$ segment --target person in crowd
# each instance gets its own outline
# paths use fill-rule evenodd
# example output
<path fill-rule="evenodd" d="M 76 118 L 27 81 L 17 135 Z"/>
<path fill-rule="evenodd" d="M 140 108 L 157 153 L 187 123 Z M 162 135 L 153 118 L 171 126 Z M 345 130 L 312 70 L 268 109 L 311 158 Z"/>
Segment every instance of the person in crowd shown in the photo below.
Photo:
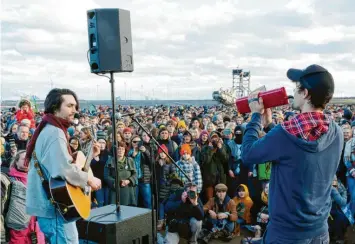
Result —
<path fill-rule="evenodd" d="M 239 236 L 240 234 L 240 226 L 244 225 L 252 223 L 251 222 L 251 216 L 250 211 L 253 204 L 253 202 L 249 195 L 249 191 L 247 186 L 243 184 L 242 184 L 237 187 L 237 189 L 236 194 L 233 199 L 236 205 L 238 217 L 235 230 L 235 234 Z"/>
<path fill-rule="evenodd" d="M 120 204 L 127 206 L 136 206 L 136 191 L 135 189 L 138 184 L 137 173 L 136 167 L 133 158 L 125 156 L 126 152 L 126 144 L 123 142 L 119 142 L 117 146 L 117 163 L 115 166 L 112 155 L 109 157 L 106 163 L 104 170 L 104 180 L 110 190 L 109 193 L 109 202 L 112 204 L 116 204 L 116 189 L 118 188 L 120 191 Z M 115 186 L 115 178 L 118 177 L 119 186 Z M 118 171 L 116 176 L 116 168 L 117 167 Z"/>
<path fill-rule="evenodd" d="M 24 212 L 26 212 L 24 203 L 19 201 L 23 199 L 20 197 L 26 196 L 27 177 L 28 171 L 28 166 L 25 165 L 25 158 L 26 150 L 19 150 L 16 155 L 10 166 L 10 169 L 8 173 L 12 181 L 12 185 L 9 203 L 10 203 L 5 220 L 9 230 L 10 237 L 9 244 L 16 244 L 21 243 L 28 244 L 33 243 L 31 239 L 36 239 L 38 244 L 44 244 L 45 242 L 44 234 L 41 232 L 35 216 L 29 216 Z"/>
<path fill-rule="evenodd" d="M 108 160 L 109 156 L 109 152 L 107 148 L 107 136 L 105 131 L 98 131 L 97 134 L 97 141 L 100 146 L 100 154 L 92 159 L 90 166 L 92 170 L 94 175 L 101 180 L 102 184 L 102 188 L 93 193 L 97 203 L 97 207 L 101 207 L 109 204 L 109 189 L 104 179 L 104 171 L 106 163 Z"/>
<path fill-rule="evenodd" d="M 202 221 L 204 217 L 203 205 L 200 199 L 199 199 L 197 190 L 198 186 L 191 182 L 185 185 L 185 189 L 183 191 L 179 191 L 174 194 L 170 195 L 166 202 L 165 207 L 165 212 L 167 215 L 167 232 L 165 238 L 165 243 L 172 244 L 178 244 L 181 237 L 182 238 L 186 239 L 192 244 L 198 244 L 197 240 L 200 232 L 202 228 Z"/>
<path fill-rule="evenodd" d="M 344 238 L 347 227 L 354 224 L 354 217 L 349 208 L 347 202 L 347 192 L 343 184 L 339 181 L 335 175 L 332 185 L 331 196 L 332 201 L 332 205 L 330 215 L 328 219 L 329 226 L 330 240 L 336 242 L 336 244 L 344 243 Z"/>
<path fill-rule="evenodd" d="M 171 158 L 172 157 L 176 162 L 179 158 L 179 156 L 178 145 L 173 141 L 169 138 L 169 134 L 168 130 L 164 127 L 159 130 L 159 136 L 158 140 L 157 140 L 160 145 L 164 145 L 168 148 L 168 152 Z"/>
<path fill-rule="evenodd" d="M 128 157 L 133 158 L 135 165 L 137 174 L 138 184 L 136 188 L 136 194 L 137 206 L 139 206 L 139 199 L 141 198 L 143 203 L 143 207 L 147 208 L 151 208 L 152 204 L 151 199 L 152 190 L 151 192 L 151 166 L 150 153 L 145 147 L 141 139 L 138 135 L 134 135 L 131 139 L 131 149 L 128 153 Z"/>
<path fill-rule="evenodd" d="M 30 128 L 34 129 L 35 128 L 34 113 L 31 106 L 31 102 L 29 100 L 25 99 L 24 99 L 19 102 L 19 109 L 16 113 L 16 119 L 18 123 L 21 123 L 22 120 L 27 119 L 30 121 Z"/>
<path fill-rule="evenodd" d="M 270 183 L 269 205 L 270 219 L 263 242 L 267 244 L 280 242 L 280 238 L 284 244 L 292 243 L 329 241 L 329 237 L 327 220 L 331 205 L 331 185 L 338 166 L 344 141 L 341 129 L 322 112 L 331 99 L 334 93 L 334 81 L 332 75 L 324 68 L 318 65 L 312 65 L 303 70 L 291 69 L 287 72 L 288 78 L 296 83 L 292 108 L 302 112 L 298 116 L 275 127 L 260 140 L 257 132 L 269 126 L 272 120 L 272 114 L 271 109 L 265 109 L 261 98 L 250 97 L 249 104 L 252 113 L 252 117 L 245 130 L 242 147 L 242 162 L 249 165 L 273 161 Z M 328 163 L 324 167 L 324 162 Z"/>
<path fill-rule="evenodd" d="M 200 193 L 202 189 L 202 177 L 200 167 L 198 163 L 197 163 L 192 155 L 191 149 L 189 144 L 183 144 L 180 149 L 180 153 L 181 159 L 177 162 L 177 166 L 178 166 L 182 169 L 183 173 L 178 169 L 176 169 L 176 171 L 177 175 L 181 178 L 183 183 L 193 182 L 197 187 L 197 192 Z M 186 173 L 189 178 L 190 179 L 187 178 L 183 172 L 184 171 Z"/>
<path fill-rule="evenodd" d="M 204 206 L 204 211 L 207 218 L 207 226 L 209 233 L 205 235 L 203 239 L 204 243 L 208 243 L 209 239 L 213 236 L 215 238 L 221 237 L 225 240 L 230 240 L 233 238 L 233 234 L 235 227 L 235 223 L 238 217 L 237 214 L 236 207 L 235 203 L 227 194 L 228 187 L 224 184 L 217 184 L 215 187 L 215 197 L 211 198 Z"/>
<path fill-rule="evenodd" d="M 159 147 L 158 154 L 156 161 L 156 167 L 158 186 L 158 190 L 159 206 L 158 208 L 159 212 L 158 218 L 157 229 L 160 230 L 162 229 L 165 222 L 164 202 L 168 197 L 168 195 L 170 191 L 171 181 L 173 177 L 173 176 L 176 172 L 176 167 L 166 155 L 163 151 L 167 152 L 168 154 L 168 150 L 165 145 L 161 146 L 162 150 Z"/>
<path fill-rule="evenodd" d="M 203 189 L 205 193 L 205 197 L 206 201 L 214 196 L 214 186 L 220 183 L 226 184 L 226 174 L 228 171 L 228 163 L 229 159 L 228 146 L 224 145 L 223 141 L 217 132 L 212 132 L 210 136 L 210 143 L 209 147 L 205 147 L 201 154 L 201 167 L 203 183 Z"/>
<path fill-rule="evenodd" d="M 26 150 L 28 142 L 29 142 L 29 138 L 30 128 L 27 126 L 23 125 L 19 125 L 18 127 L 17 136 L 15 139 L 15 143 L 17 147 L 18 150 Z"/>

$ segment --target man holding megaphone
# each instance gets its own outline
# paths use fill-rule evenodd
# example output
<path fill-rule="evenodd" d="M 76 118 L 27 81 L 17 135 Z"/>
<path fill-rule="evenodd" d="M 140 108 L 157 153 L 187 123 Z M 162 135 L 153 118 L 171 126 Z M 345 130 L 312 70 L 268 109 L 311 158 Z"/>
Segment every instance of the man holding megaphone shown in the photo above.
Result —
<path fill-rule="evenodd" d="M 258 132 L 272 123 L 272 113 L 270 108 L 265 109 L 262 98 L 249 97 L 249 106 L 252 113 L 251 121 L 246 127 L 242 147 L 242 157 L 243 163 L 248 165 L 271 161 L 273 165 L 270 182 L 269 201 L 269 223 L 263 238 L 263 243 L 280 243 L 284 244 L 307 243 L 329 243 L 328 225 L 327 221 L 331 205 L 331 185 L 340 160 L 343 143 L 343 135 L 339 126 L 324 114 L 323 110 L 333 96 L 334 90 L 334 81 L 332 75 L 324 68 L 318 65 L 312 65 L 303 70 L 293 69 L 288 69 L 287 76 L 295 85 L 292 108 L 302 112 L 292 119 L 274 127 L 265 137 L 259 139 Z"/>

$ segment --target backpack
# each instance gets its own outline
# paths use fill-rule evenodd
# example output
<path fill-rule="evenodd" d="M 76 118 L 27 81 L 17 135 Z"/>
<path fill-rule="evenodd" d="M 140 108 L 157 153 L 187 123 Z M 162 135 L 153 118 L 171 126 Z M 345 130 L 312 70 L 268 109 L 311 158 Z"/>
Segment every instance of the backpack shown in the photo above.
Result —
<path fill-rule="evenodd" d="M 10 178 L 4 173 L 2 171 L 0 175 L 1 185 L 1 202 L 0 209 L 1 213 L 0 218 L 0 241 L 1 243 L 5 243 L 7 241 L 7 237 L 8 233 L 5 227 L 4 215 L 6 214 L 9 203 L 9 200 L 11 192 L 11 182 Z"/>
<path fill-rule="evenodd" d="M 22 182 L 15 180 L 13 180 L 11 188 L 11 196 L 9 202 L 8 210 L 5 216 L 5 223 L 7 227 L 16 230 L 22 230 L 28 228 L 31 216 L 27 214 L 25 209 L 26 195 L 26 187 Z"/>

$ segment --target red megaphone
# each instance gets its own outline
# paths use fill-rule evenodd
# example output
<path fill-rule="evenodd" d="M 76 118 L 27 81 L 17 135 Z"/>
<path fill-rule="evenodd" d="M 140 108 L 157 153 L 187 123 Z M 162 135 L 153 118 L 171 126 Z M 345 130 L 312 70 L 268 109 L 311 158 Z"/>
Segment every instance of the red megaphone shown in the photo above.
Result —
<path fill-rule="evenodd" d="M 269 108 L 276 107 L 284 105 L 289 104 L 289 98 L 293 98 L 293 96 L 288 96 L 284 87 L 276 89 L 267 91 L 260 92 L 258 95 L 258 98 L 262 97 L 264 105 L 265 108 Z M 250 108 L 249 107 L 248 97 L 242 97 L 244 98 L 237 99 L 236 102 L 236 106 L 239 113 L 247 113 L 251 112 Z"/>

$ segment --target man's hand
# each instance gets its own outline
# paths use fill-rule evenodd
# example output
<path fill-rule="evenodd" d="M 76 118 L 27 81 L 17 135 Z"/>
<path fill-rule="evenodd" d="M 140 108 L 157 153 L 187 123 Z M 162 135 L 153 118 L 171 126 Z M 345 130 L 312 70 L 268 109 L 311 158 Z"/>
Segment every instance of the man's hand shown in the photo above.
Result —
<path fill-rule="evenodd" d="M 220 213 L 217 215 L 218 219 L 224 219 L 228 218 L 228 215 L 224 213 Z"/>
<path fill-rule="evenodd" d="M 187 193 L 185 190 L 182 194 L 181 199 L 183 203 L 185 203 L 187 198 Z"/>
<path fill-rule="evenodd" d="M 121 186 L 124 187 L 128 186 L 130 183 L 130 181 L 128 180 L 122 180 L 121 182 Z"/>
<path fill-rule="evenodd" d="M 99 156 L 100 152 L 100 144 L 96 142 L 94 142 L 93 145 L 93 157 L 95 157 Z"/>
<path fill-rule="evenodd" d="M 144 153 L 146 150 L 147 149 L 143 146 L 142 145 L 139 149 L 140 151 Z"/>
<path fill-rule="evenodd" d="M 263 214 L 260 214 L 260 217 L 263 223 L 267 223 L 269 219 L 269 215 L 265 214 L 261 213 Z"/>
<path fill-rule="evenodd" d="M 253 176 L 253 172 L 248 172 L 248 177 L 252 177 Z"/>
<path fill-rule="evenodd" d="M 258 98 L 258 100 L 254 101 L 256 100 L 251 101 L 249 104 L 250 109 L 252 113 L 258 113 L 263 114 L 264 112 L 264 106 L 262 98 Z M 257 99 L 257 94 L 250 97 L 249 96 L 249 100 L 256 99 Z"/>
<path fill-rule="evenodd" d="M 101 180 L 99 178 L 93 177 L 88 180 L 88 185 L 95 191 L 100 189 L 101 187 Z"/>
<path fill-rule="evenodd" d="M 209 214 L 212 219 L 217 219 L 217 215 L 214 211 L 210 210 L 209 209 Z"/>
<path fill-rule="evenodd" d="M 234 172 L 231 170 L 228 171 L 230 177 L 233 178 L 235 178 Z"/>
<path fill-rule="evenodd" d="M 355 178 L 355 172 L 354 170 L 351 174 L 352 177 Z"/>

